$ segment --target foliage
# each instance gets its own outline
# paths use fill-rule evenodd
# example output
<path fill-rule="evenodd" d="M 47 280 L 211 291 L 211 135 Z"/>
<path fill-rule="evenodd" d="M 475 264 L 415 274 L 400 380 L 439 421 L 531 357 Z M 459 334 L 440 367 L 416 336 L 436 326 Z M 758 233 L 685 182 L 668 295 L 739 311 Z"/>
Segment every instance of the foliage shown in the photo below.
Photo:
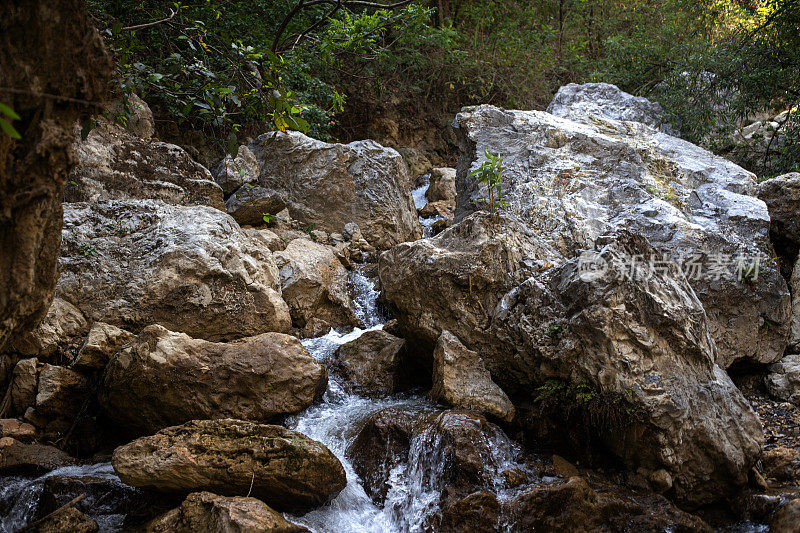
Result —
<path fill-rule="evenodd" d="M 12 139 L 21 139 L 20 135 L 14 127 L 12 126 L 11 121 L 20 119 L 19 115 L 9 106 L 0 102 L 0 129 Z"/>
<path fill-rule="evenodd" d="M 504 209 L 509 205 L 503 200 L 502 185 L 502 177 L 504 169 L 503 159 L 487 151 L 485 153 L 486 160 L 476 169 L 469 173 L 469 176 L 474 176 L 479 184 L 485 185 L 487 189 L 487 197 L 481 199 L 488 202 L 489 213 L 494 221 L 497 215 L 500 210 Z"/>

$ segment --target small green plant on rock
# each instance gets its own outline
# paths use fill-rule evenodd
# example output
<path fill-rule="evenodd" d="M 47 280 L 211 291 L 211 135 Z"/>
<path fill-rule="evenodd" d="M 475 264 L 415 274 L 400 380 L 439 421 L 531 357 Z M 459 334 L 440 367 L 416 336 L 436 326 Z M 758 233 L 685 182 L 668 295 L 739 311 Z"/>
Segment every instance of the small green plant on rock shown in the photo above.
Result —
<path fill-rule="evenodd" d="M 478 168 L 469 173 L 469 176 L 474 176 L 479 184 L 485 184 L 489 195 L 480 199 L 488 201 L 489 212 L 494 223 L 498 212 L 508 207 L 508 203 L 503 200 L 502 187 L 502 176 L 505 169 L 502 158 L 487 151 L 486 150 L 485 155 L 486 159 Z"/>
<path fill-rule="evenodd" d="M 87 244 L 83 244 L 79 246 L 79 253 L 86 257 L 93 256 L 97 256 L 97 251 L 95 247 L 91 245 Z"/>

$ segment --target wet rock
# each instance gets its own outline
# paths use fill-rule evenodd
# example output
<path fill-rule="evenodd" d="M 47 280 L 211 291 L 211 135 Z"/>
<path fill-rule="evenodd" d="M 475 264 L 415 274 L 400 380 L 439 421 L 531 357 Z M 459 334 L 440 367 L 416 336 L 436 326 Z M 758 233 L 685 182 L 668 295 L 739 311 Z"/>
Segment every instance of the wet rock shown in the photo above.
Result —
<path fill-rule="evenodd" d="M 593 83 L 579 84 L 571 83 L 560 87 L 547 109 L 548 113 L 591 125 L 593 117 L 642 123 L 652 127 L 667 134 L 679 137 L 681 133 L 664 119 L 665 112 L 659 103 L 650 101 L 642 97 L 637 97 L 620 90 L 617 86 L 606 83 Z"/>
<path fill-rule="evenodd" d="M 14 351 L 26 356 L 36 356 L 46 359 L 71 340 L 86 333 L 89 326 L 80 310 L 68 302 L 56 296 L 52 302 L 45 318 L 36 328 L 15 340 L 11 347 Z"/>
<path fill-rule="evenodd" d="M 764 469 L 764 476 L 781 482 L 795 482 L 800 480 L 800 450 L 795 448 L 777 447 L 771 449 L 765 450 L 762 456 L 762 462 Z"/>
<path fill-rule="evenodd" d="M 231 497 L 220 496 L 207 492 L 197 492 L 189 495 L 179 507 L 152 521 L 144 528 L 147 533 L 192 533 L 201 531 L 209 533 L 225 533 L 233 531 L 244 533 L 298 533 L 309 532 L 307 528 L 293 524 L 261 501 L 255 498 L 237 496 Z"/>
<path fill-rule="evenodd" d="M 86 339 L 79 350 L 78 354 L 71 366 L 76 369 L 84 371 L 89 371 L 103 369 L 120 347 L 134 338 L 134 334 L 112 325 L 96 321 L 92 326 Z"/>
<path fill-rule="evenodd" d="M 247 183 L 253 183 L 257 180 L 259 172 L 258 163 L 252 151 L 247 146 L 243 145 L 238 148 L 236 157 L 227 155 L 210 169 L 215 182 L 222 188 L 224 194 L 229 195 L 231 194 Z"/>
<path fill-rule="evenodd" d="M 514 408 L 508 397 L 498 385 L 493 382 L 478 353 L 467 349 L 454 335 L 447 331 L 443 331 L 438 340 L 433 356 L 434 361 L 431 396 L 434 400 L 443 402 L 453 406 L 473 410 L 508 421 L 514 418 Z"/>
<path fill-rule="evenodd" d="M 426 197 L 429 202 L 436 202 L 440 201 L 455 202 L 456 194 L 456 187 L 455 183 L 456 173 L 455 169 L 443 167 L 444 168 L 436 168 L 432 169 L 428 188 L 426 191 Z"/>
<path fill-rule="evenodd" d="M 37 415 L 52 419 L 57 418 L 73 418 L 81 408 L 82 404 L 88 400 L 88 379 L 81 374 L 66 367 L 44 364 L 40 370 L 35 405 Z"/>
<path fill-rule="evenodd" d="M 250 203 L 273 206 L 269 213 L 276 213 L 280 205 L 287 206 L 292 218 L 304 225 L 314 225 L 317 229 L 329 232 L 340 231 L 347 222 L 358 223 L 365 238 L 376 248 L 385 249 L 404 241 L 418 237 L 421 231 L 412 200 L 407 169 L 400 155 L 395 151 L 381 146 L 373 141 L 358 141 L 346 145 L 325 143 L 296 132 L 263 134 L 248 146 L 261 167 L 257 182 L 239 188 L 227 201 L 229 210 L 235 205 L 238 211 Z"/>
<path fill-rule="evenodd" d="M 433 238 L 401 245 L 381 255 L 380 272 L 385 298 L 406 339 L 414 339 L 423 353 L 443 329 L 455 334 L 466 347 L 479 353 L 493 380 L 509 394 L 537 401 L 539 386 L 555 378 L 574 385 L 586 384 L 602 405 L 616 405 L 625 422 L 606 421 L 596 427 L 605 446 L 634 469 L 644 465 L 650 470 L 664 469 L 673 477 L 673 496 L 688 506 L 714 500 L 746 483 L 748 471 L 758 457 L 763 437 L 760 423 L 729 377 L 716 365 L 715 345 L 710 336 L 705 310 L 685 278 L 671 262 L 661 274 L 628 276 L 619 270 L 627 257 L 655 258 L 657 253 L 644 238 L 623 232 L 603 240 L 594 254 L 605 267 L 601 276 L 585 275 L 577 258 L 550 268 L 541 260 L 553 256 L 551 249 L 507 219 L 493 227 L 485 215 L 474 215 Z M 553 411 L 555 423 L 576 424 L 577 420 L 570 422 Z"/>
<path fill-rule="evenodd" d="M 27 409 L 35 404 L 38 385 L 38 360 L 34 358 L 20 360 L 16 365 L 12 373 L 11 390 L 11 399 L 13 411 L 20 415 L 25 413 Z"/>
<path fill-rule="evenodd" d="M 274 254 L 280 277 L 283 298 L 289 307 L 293 323 L 301 328 L 313 317 L 321 319 L 338 328 L 357 324 L 357 319 L 352 308 L 348 290 L 348 273 L 330 247 L 304 239 L 295 239 L 283 250 Z"/>
<path fill-rule="evenodd" d="M 5 437 L 9 437 L 22 442 L 31 442 L 36 436 L 36 431 L 35 427 L 29 424 L 15 418 L 8 419 L 0 419 L 0 438 Z"/>
<path fill-rule="evenodd" d="M 448 218 L 452 218 L 453 216 L 454 203 L 451 201 L 438 201 L 434 202 L 430 202 L 418 211 L 419 216 L 423 218 L 431 218 L 435 217 Z"/>
<path fill-rule="evenodd" d="M 337 349 L 332 360 L 333 368 L 343 377 L 346 387 L 353 393 L 369 396 L 384 396 L 408 389 L 411 385 L 411 378 L 405 348 L 405 341 L 383 331 L 375 330 L 365 332 L 359 338 L 344 344 Z"/>
<path fill-rule="evenodd" d="M 793 533 L 797 531 L 797 526 L 800 521 L 800 499 L 794 499 L 783 505 L 776 513 L 771 522 L 769 531 L 772 533 Z"/>
<path fill-rule="evenodd" d="M 58 295 L 80 309 L 87 318 L 132 330 L 137 330 L 154 323 L 195 336 L 213 340 L 234 338 L 272 331 L 288 331 L 290 324 L 288 309 L 281 297 L 278 272 L 269 249 L 247 234 L 226 214 L 206 206 L 175 206 L 147 200 L 122 200 L 89 204 L 66 204 L 65 222 Z M 123 235 L 114 233 L 121 219 L 130 231 Z"/>
<path fill-rule="evenodd" d="M 214 182 L 209 170 L 192 159 L 184 149 L 172 144 L 140 138 L 113 124 L 103 124 L 93 129 L 85 140 L 81 140 L 77 125 L 75 131 L 77 139 L 73 149 L 77 157 L 78 163 L 71 172 L 65 189 L 64 202 L 95 202 L 111 200 L 157 200 L 174 205 L 206 205 L 219 209 L 224 209 L 222 189 Z M 125 231 L 121 222 L 118 231 Z"/>
<path fill-rule="evenodd" d="M 152 436 L 140 438 L 115 450 L 112 461 L 115 470 L 122 481 L 134 486 L 145 487 L 168 493 L 186 493 L 205 490 L 228 496 L 251 494 L 279 511 L 302 511 L 321 505 L 338 494 L 346 485 L 345 472 L 340 462 L 324 445 L 301 434 L 279 426 L 263 425 L 229 419 L 194 421 L 178 426 L 164 429 Z"/>
<path fill-rule="evenodd" d="M 788 354 L 782 358 L 779 362 L 772 364 L 768 367 L 769 372 L 765 378 L 765 384 L 771 396 L 781 400 L 790 402 L 796 405 L 800 405 L 800 354 Z"/>
<path fill-rule="evenodd" d="M 34 531 L 52 533 L 93 533 L 99 531 L 99 527 L 96 521 L 73 507 L 68 507 L 51 516 L 48 517 L 34 529 Z"/>
<path fill-rule="evenodd" d="M 768 257 L 770 221 L 766 205 L 755 197 L 755 175 L 690 143 L 635 123 L 601 118 L 585 125 L 538 111 L 508 111 L 490 106 L 464 108 L 456 120 L 461 152 L 457 175 L 457 220 L 486 205 L 485 193 L 468 173 L 483 162 L 485 151 L 500 154 L 505 164 L 503 192 L 510 216 L 520 219 L 538 240 L 559 252 L 547 260 L 559 264 L 559 257 L 571 258 L 593 248 L 601 236 L 625 230 L 645 236 L 663 258 L 679 264 L 704 307 L 718 352 L 717 362 L 723 369 L 740 360 L 762 363 L 776 362 L 784 354 L 790 323 L 789 294 L 783 278 Z"/>
<path fill-rule="evenodd" d="M 140 335 L 117 353 L 107 367 L 98 390 L 98 399 L 107 416 L 119 426 L 141 434 L 154 432 L 162 428 L 197 419 L 233 418 L 258 421 L 271 421 L 283 415 L 296 413 L 308 407 L 324 390 L 327 383 L 327 370 L 313 358 L 295 337 L 278 333 L 269 333 L 224 343 L 216 343 L 197 339 L 154 325 L 144 329 Z"/>
<path fill-rule="evenodd" d="M 1 437 L 0 442 L 0 474 L 12 474 L 17 473 L 25 475 L 41 474 L 60 467 L 72 465 L 76 463 L 74 459 L 62 451 L 54 447 L 35 443 L 26 444 L 10 437 Z"/>

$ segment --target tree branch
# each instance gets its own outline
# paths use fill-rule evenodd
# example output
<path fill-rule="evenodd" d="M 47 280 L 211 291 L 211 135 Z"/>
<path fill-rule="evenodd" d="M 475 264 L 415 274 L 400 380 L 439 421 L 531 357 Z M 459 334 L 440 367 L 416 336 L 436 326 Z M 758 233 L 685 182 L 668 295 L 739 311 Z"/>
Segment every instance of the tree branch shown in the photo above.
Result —
<path fill-rule="evenodd" d="M 121 31 L 132 31 L 146 28 L 170 21 L 177 13 L 177 11 L 173 9 L 170 9 L 170 15 L 163 19 L 156 21 L 137 25 L 129 26 L 121 28 Z"/>

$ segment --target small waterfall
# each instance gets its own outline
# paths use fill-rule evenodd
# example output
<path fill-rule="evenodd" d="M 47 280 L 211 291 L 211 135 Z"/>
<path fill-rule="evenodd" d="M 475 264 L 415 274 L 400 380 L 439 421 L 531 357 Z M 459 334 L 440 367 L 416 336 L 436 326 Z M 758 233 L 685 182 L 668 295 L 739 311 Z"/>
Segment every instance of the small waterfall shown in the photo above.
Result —
<path fill-rule="evenodd" d="M 357 317 L 362 324 L 369 328 L 382 324 L 384 320 L 378 309 L 377 301 L 379 296 L 379 292 L 376 281 L 364 274 L 362 270 L 357 268 L 350 272 L 350 285 L 353 307 Z"/>
<path fill-rule="evenodd" d="M 427 203 L 426 193 L 429 186 L 426 182 L 424 185 L 412 190 L 412 195 L 416 209 L 424 208 Z M 429 218 L 425 218 L 419 217 L 419 221 L 423 229 L 423 239 L 432 236 L 432 227 L 434 223 L 442 219 L 444 217 L 437 216 Z"/>
<path fill-rule="evenodd" d="M 44 483 L 47 478 L 58 476 L 83 478 L 103 478 L 132 491 L 137 490 L 123 484 L 116 475 L 110 463 L 100 463 L 91 465 L 69 466 L 56 469 L 37 478 L 21 477 L 4 477 L 0 489 L 0 511 L 3 515 L 0 519 L 0 533 L 12 533 L 23 527 L 34 520 L 44 488 Z M 125 515 L 117 513 L 111 514 L 103 514 L 101 509 L 95 509 L 99 514 L 90 514 L 98 523 L 101 531 L 117 531 L 121 530 Z"/>

